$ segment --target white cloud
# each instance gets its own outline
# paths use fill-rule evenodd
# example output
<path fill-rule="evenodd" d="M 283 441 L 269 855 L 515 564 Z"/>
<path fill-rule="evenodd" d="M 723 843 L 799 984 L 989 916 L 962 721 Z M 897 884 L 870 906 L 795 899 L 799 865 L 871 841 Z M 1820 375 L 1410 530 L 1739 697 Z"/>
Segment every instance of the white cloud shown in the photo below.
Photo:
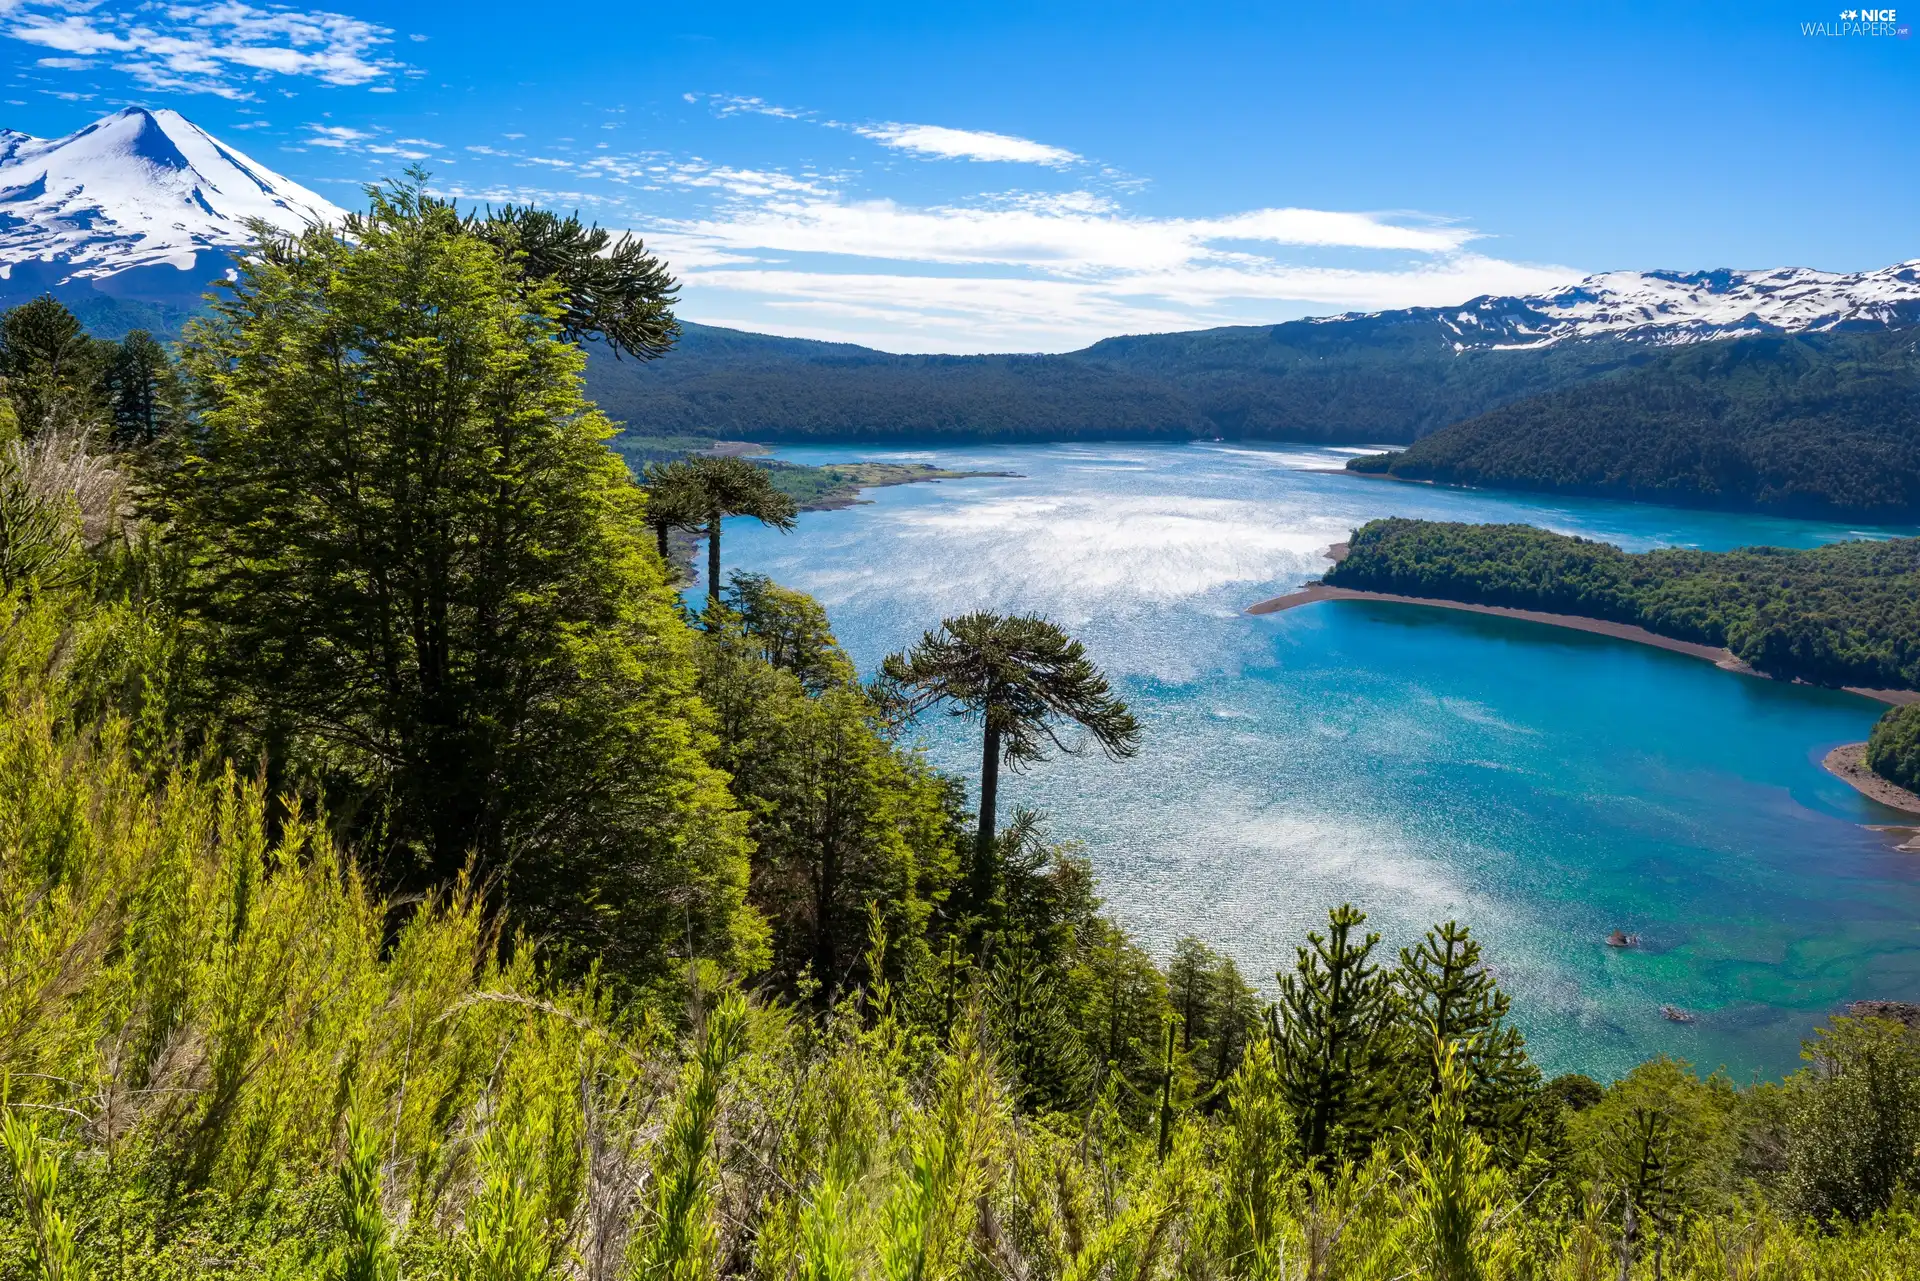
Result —
<path fill-rule="evenodd" d="M 804 336 L 849 338 L 894 350 L 947 351 L 1066 350 L 1118 332 L 1165 331 L 1338 311 L 1450 305 L 1480 294 L 1529 294 L 1579 278 L 1574 269 L 1511 262 L 1469 249 L 1481 233 L 1456 224 L 1344 211 L 1264 209 L 1211 218 L 1149 218 L 1129 215 L 1105 198 L 1076 192 L 1054 195 L 1014 195 L 977 205 L 920 207 L 781 194 L 737 200 L 705 217 L 656 223 L 648 235 L 684 278 L 683 301 L 695 318 L 712 308 L 737 316 L 743 305 L 763 313 L 756 327 Z"/>
<path fill-rule="evenodd" d="M 252 98 L 250 84 L 279 76 L 315 78 L 332 85 L 367 85 L 404 69 L 402 64 L 379 55 L 379 47 L 390 43 L 391 30 L 350 16 L 322 10 L 263 9 L 227 0 L 185 4 L 88 3 L 83 0 L 23 0 L 0 7 L 0 34 L 67 56 L 43 59 L 40 65 L 76 70 L 101 57 L 149 88 L 209 93 L 235 100 Z"/>
<path fill-rule="evenodd" d="M 432 158 L 431 152 L 419 148 L 437 148 L 441 145 L 422 139 L 400 139 L 390 142 L 380 140 L 376 134 L 346 126 L 318 124 L 307 124 L 311 136 L 305 140 L 310 145 L 379 156 L 388 156 L 414 161 Z M 447 157 L 437 157 L 441 163 L 452 164 L 454 160 Z"/>
<path fill-rule="evenodd" d="M 1413 251 L 1420 254 L 1453 253 L 1478 236 L 1468 228 L 1433 224 L 1409 225 L 1368 214 L 1297 209 L 1265 209 L 1214 219 L 1131 218 L 1106 199 L 1082 191 L 1055 195 L 1020 195 L 986 206 L 905 207 L 890 200 L 855 201 L 777 198 L 673 226 L 682 235 L 729 249 L 830 254 L 921 263 L 1022 265 L 1069 277 L 1110 272 L 1141 274 L 1207 263 L 1250 265 L 1249 255 L 1222 247 L 1230 243 Z"/>
<path fill-rule="evenodd" d="M 308 140 L 312 145 L 335 148 L 356 148 L 359 144 L 371 139 L 373 135 L 360 130 L 343 126 L 310 124 L 305 127 L 314 135 Z"/>
<path fill-rule="evenodd" d="M 854 131 L 890 147 L 939 158 L 1036 164 L 1056 167 L 1078 162 L 1082 158 L 1068 150 L 1017 137 L 995 133 L 916 124 L 886 124 L 871 126 L 857 126 Z"/>

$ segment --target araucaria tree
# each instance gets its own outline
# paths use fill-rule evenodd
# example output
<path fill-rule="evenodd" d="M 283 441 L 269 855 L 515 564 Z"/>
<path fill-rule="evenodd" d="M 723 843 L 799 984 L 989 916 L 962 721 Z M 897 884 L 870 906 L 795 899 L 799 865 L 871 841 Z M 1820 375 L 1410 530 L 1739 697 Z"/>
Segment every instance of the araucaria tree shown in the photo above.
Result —
<path fill-rule="evenodd" d="M 324 229 L 259 243 L 211 319 L 190 329 L 184 355 L 199 413 L 180 468 L 154 500 L 192 568 L 184 607 L 230 746 L 267 759 L 274 785 L 316 789 L 390 885 L 405 889 L 446 884 L 472 859 L 483 878 L 502 878 L 523 922 L 599 953 L 609 967 L 636 976 L 694 954 L 736 961 L 758 949 L 761 929 L 743 902 L 747 843 L 722 775 L 708 764 L 688 637 L 645 533 L 643 497 L 604 442 L 614 429 L 582 396 L 583 353 L 563 333 L 569 301 L 556 284 L 534 281 L 451 209 L 406 184 L 375 190 L 350 239 Z"/>
<path fill-rule="evenodd" d="M 701 489 L 692 461 L 678 458 L 674 461 L 649 463 L 643 473 L 646 501 L 646 522 L 655 534 L 657 553 L 664 564 L 672 565 L 670 539 L 675 530 L 694 530 L 700 528 L 705 515 Z"/>
<path fill-rule="evenodd" d="M 701 458 L 690 459 L 690 499 L 703 521 L 708 544 L 708 603 L 718 604 L 721 593 L 721 532 L 723 518 L 745 515 L 784 532 L 793 529 L 798 510 L 793 499 L 775 487 L 767 470 L 738 458 Z"/>
<path fill-rule="evenodd" d="M 1302 1155 L 1325 1165 L 1364 1155 L 1385 1128 L 1395 1083 L 1398 1001 L 1389 975 L 1369 960 L 1380 936 L 1371 933 L 1354 938 L 1367 917 L 1349 904 L 1330 911 L 1328 934 L 1308 933 L 1308 946 L 1299 948 L 1294 972 L 1278 974 L 1279 999 L 1271 1014 L 1282 1093 L 1292 1110 Z"/>
<path fill-rule="evenodd" d="M 1124 702 L 1112 696 L 1106 677 L 1086 658 L 1083 646 L 1043 617 L 978 612 L 948 619 L 906 653 L 889 656 L 882 665 L 882 680 L 899 691 L 908 714 L 936 704 L 947 703 L 951 713 L 983 726 L 978 830 L 970 881 L 976 912 L 991 898 L 999 766 L 1017 770 L 1046 758 L 1047 748 L 1078 755 L 1089 740 L 1111 759 L 1128 758 L 1137 752 L 1141 730 Z M 1060 736 L 1062 721 L 1085 729 L 1086 739 Z"/>

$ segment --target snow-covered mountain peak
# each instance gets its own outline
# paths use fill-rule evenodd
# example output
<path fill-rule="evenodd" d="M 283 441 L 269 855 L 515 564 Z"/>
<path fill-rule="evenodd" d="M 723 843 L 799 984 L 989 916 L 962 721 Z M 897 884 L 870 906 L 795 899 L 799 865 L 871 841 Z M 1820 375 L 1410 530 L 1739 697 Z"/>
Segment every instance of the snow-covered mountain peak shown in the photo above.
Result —
<path fill-rule="evenodd" d="M 1847 274 L 1795 268 L 1748 271 L 1612 271 L 1593 276 L 1534 297 L 1484 297 L 1440 313 L 1441 324 L 1453 333 L 1459 349 L 1543 346 L 1567 339 L 1606 335 L 1665 344 L 1757 335 L 1890 326 L 1920 322 L 1920 258 L 1876 270 Z"/>
<path fill-rule="evenodd" d="M 14 266 L 35 261 L 55 265 L 70 278 L 104 278 L 134 268 L 168 265 L 190 272 L 202 251 L 230 251 L 250 243 L 246 222 L 257 217 L 288 231 L 341 220 L 345 214 L 330 202 L 219 141 L 175 111 L 126 108 L 58 140 L 41 140 L 13 130 L 0 131 L 0 280 L 11 275 Z"/>

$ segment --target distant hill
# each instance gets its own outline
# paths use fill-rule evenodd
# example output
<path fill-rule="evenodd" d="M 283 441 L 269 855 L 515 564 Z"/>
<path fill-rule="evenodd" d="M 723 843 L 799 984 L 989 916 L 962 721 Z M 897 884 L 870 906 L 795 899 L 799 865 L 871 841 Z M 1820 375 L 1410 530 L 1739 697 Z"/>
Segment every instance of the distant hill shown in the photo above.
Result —
<path fill-rule="evenodd" d="M 1786 268 L 1769 272 L 1615 272 L 1535 298 L 1482 297 L 1451 308 L 1419 308 L 1167 334 L 1116 337 L 1061 355 L 900 356 L 853 345 L 773 337 L 693 325 L 674 354 L 647 367 L 596 360 L 590 389 L 610 414 L 640 432 L 713 434 L 775 441 L 1217 436 L 1384 443 L 1406 442 L 1509 404 L 1647 364 L 1676 349 L 1708 348 L 1749 337 L 1879 331 L 1920 323 L 1920 260 L 1853 276 Z"/>
<path fill-rule="evenodd" d="M 1412 480 L 1614 497 L 1679 505 L 1761 510 L 1815 517 L 1898 520 L 1920 517 L 1920 327 L 1874 333 L 1754 337 L 1664 350 L 1647 363 L 1581 385 L 1519 400 L 1431 434 L 1400 453 L 1355 460 L 1350 467 Z"/>
<path fill-rule="evenodd" d="M 690 324 L 674 353 L 651 364 L 614 361 L 597 351 L 589 372 L 589 391 L 612 417 L 645 434 L 698 434 L 769 441 L 1252 437 L 1389 443 L 1410 440 L 1460 418 L 1536 392 L 1575 383 L 1650 357 L 1653 349 L 1616 339 L 1592 339 L 1525 352 L 1457 351 L 1431 318 L 1393 317 L 1347 328 L 1308 322 L 1109 339 L 1074 354 L 907 357 L 851 345 L 757 335 Z"/>

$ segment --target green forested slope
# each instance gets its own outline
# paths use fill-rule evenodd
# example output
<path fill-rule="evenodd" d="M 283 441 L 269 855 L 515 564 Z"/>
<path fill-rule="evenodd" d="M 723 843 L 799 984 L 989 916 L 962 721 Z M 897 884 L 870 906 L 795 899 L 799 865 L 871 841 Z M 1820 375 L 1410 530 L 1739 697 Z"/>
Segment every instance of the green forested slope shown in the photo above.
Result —
<path fill-rule="evenodd" d="M 759 440 L 1189 438 L 1217 436 L 1365 442 L 1406 441 L 1507 401 L 1586 379 L 1648 357 L 1649 349 L 1604 338 L 1531 351 L 1460 351 L 1430 311 L 1330 323 L 1308 322 L 1107 339 L 1081 351 L 1058 355 L 900 356 L 850 345 L 781 338 L 688 324 L 671 359 L 644 365 L 595 354 L 588 372 L 590 391 L 610 416 L 642 434 L 695 434 Z"/>
<path fill-rule="evenodd" d="M 1755 547 L 1720 553 L 1672 548 L 1631 555 L 1613 546 L 1521 525 L 1471 525 L 1395 518 L 1371 522 L 1353 535 L 1348 556 L 1328 573 L 1325 581 L 1345 587 L 1574 614 L 1634 624 L 1666 636 L 1730 648 L 1741 660 L 1770 675 L 1835 686 L 1920 689 L 1920 539 L 1836 543 L 1806 550 Z"/>
<path fill-rule="evenodd" d="M 1510 404 L 1440 430 L 1396 455 L 1355 461 L 1356 470 L 1385 471 L 1402 478 L 1813 516 L 1899 520 L 1920 514 L 1920 341 L 1911 329 L 1877 334 L 1752 338 L 1701 344 L 1665 353 L 1642 367 Z"/>

